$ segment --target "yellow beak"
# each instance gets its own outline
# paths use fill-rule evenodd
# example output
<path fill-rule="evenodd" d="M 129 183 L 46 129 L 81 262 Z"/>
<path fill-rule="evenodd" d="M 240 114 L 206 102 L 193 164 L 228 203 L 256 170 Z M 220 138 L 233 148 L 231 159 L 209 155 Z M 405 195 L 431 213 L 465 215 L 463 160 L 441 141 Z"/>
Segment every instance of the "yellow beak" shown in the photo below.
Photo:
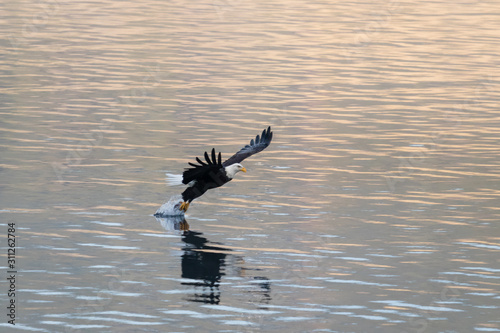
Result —
<path fill-rule="evenodd" d="M 246 173 L 247 171 L 245 167 L 244 167 L 240 170 Z"/>

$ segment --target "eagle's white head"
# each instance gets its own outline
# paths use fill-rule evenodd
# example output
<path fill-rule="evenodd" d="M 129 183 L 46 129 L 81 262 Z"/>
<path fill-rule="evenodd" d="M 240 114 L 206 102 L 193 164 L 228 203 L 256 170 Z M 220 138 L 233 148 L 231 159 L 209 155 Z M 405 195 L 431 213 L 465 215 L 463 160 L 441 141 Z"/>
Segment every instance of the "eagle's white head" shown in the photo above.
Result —
<path fill-rule="evenodd" d="M 245 167 L 244 167 L 239 163 L 235 163 L 226 167 L 225 168 L 226 174 L 228 178 L 232 179 L 235 175 L 237 172 L 241 171 L 245 172 L 247 171 Z"/>

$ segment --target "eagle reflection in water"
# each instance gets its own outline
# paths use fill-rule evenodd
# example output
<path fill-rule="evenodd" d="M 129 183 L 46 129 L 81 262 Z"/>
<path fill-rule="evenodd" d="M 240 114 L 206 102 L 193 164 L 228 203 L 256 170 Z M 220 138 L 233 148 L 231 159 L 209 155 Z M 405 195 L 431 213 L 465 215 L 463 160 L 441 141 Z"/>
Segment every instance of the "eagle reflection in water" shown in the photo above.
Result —
<path fill-rule="evenodd" d="M 242 266 L 244 261 L 242 257 L 231 253 L 232 250 L 209 241 L 201 232 L 190 231 L 188 223 L 183 216 L 175 216 L 163 217 L 155 216 L 156 218 L 167 231 L 171 231 L 178 230 L 182 231 L 182 240 L 185 244 L 182 248 L 183 253 L 181 257 L 182 261 L 181 265 L 182 269 L 182 286 L 192 286 L 194 291 L 188 299 L 189 301 L 210 304 L 219 304 L 221 300 L 221 296 L 220 283 L 223 276 L 229 276 L 246 277 L 246 272 L 255 269 L 248 269 Z M 250 285 L 245 291 L 251 298 L 249 301 L 262 304 L 269 304 L 271 297 L 271 284 L 266 277 L 255 276 L 250 278 L 250 281 L 246 281 L 245 285 Z"/>

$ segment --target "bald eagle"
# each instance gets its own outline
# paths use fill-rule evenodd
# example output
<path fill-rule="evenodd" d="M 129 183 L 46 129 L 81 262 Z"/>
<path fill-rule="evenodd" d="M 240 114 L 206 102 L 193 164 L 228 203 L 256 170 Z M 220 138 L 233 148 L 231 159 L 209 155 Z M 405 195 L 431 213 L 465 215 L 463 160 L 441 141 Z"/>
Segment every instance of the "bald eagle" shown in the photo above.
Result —
<path fill-rule="evenodd" d="M 261 151 L 268 147 L 272 139 L 273 134 L 270 125 L 267 129 L 263 130 L 262 134 L 251 140 L 249 144 L 245 146 L 227 160 L 222 163 L 221 153 L 216 154 L 214 147 L 210 155 L 205 151 L 204 156 L 205 162 L 196 156 L 197 164 L 189 162 L 190 168 L 186 168 L 182 175 L 177 175 L 167 174 L 168 181 L 170 185 L 178 185 L 183 184 L 188 186 L 182 194 L 182 202 L 179 208 L 182 211 L 186 212 L 191 202 L 195 199 L 203 195 L 207 190 L 219 187 L 232 180 L 239 171 L 247 172 L 246 168 L 240 164 L 244 159 Z"/>

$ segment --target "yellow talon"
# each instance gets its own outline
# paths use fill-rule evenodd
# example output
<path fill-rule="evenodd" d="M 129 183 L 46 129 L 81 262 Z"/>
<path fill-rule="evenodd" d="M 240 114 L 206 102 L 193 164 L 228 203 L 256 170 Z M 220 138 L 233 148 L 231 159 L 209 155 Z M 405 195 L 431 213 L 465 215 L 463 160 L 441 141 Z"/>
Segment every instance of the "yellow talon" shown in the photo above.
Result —
<path fill-rule="evenodd" d="M 186 202 L 183 202 L 180 206 L 180 208 L 179 209 L 185 212 L 186 212 L 189 207 L 190 203 Z"/>

